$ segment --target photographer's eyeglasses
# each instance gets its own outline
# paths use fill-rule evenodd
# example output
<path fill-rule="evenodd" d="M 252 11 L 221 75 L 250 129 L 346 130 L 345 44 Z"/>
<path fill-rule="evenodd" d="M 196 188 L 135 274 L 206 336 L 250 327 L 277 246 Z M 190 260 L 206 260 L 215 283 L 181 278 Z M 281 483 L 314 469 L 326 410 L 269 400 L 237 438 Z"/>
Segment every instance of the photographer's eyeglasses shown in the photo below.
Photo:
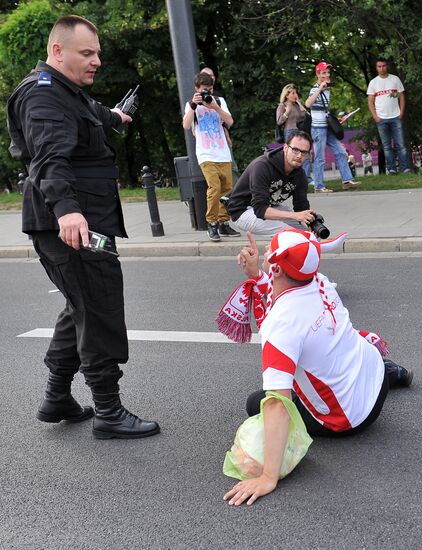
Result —
<path fill-rule="evenodd" d="M 305 156 L 308 155 L 309 151 L 305 151 L 289 145 L 288 146 L 295 155 Z"/>

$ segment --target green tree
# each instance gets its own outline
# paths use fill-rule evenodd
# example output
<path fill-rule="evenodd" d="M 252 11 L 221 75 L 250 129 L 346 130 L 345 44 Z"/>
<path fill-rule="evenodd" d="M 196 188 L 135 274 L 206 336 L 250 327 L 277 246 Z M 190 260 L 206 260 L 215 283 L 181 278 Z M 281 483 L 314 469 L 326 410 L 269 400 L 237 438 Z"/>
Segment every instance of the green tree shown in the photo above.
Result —
<path fill-rule="evenodd" d="M 60 7 L 45 0 L 35 0 L 31 2 L 18 4 L 3 2 L 1 6 L 4 10 L 7 3 L 14 8 L 6 17 L 2 15 L 2 22 L 0 30 L 0 97 L 3 105 L 5 105 L 14 88 L 36 63 L 39 58 L 44 59 L 46 55 L 47 38 L 52 25 L 61 12 Z M 18 172 L 21 168 L 20 164 L 13 161 L 8 152 L 8 148 L 10 141 L 6 127 L 6 114 L 4 108 L 0 112 L 0 169 L 6 181 L 16 181 Z"/>
<path fill-rule="evenodd" d="M 218 76 L 217 88 L 226 98 L 235 121 L 232 133 L 236 158 L 242 168 L 262 151 L 264 145 L 273 140 L 276 107 L 281 89 L 287 82 L 295 82 L 304 97 L 315 80 L 314 65 L 321 59 L 326 59 L 335 66 L 335 90 L 332 108 L 339 110 L 361 107 L 352 124 L 366 129 L 364 139 L 376 139 L 376 129 L 367 109 L 366 87 L 374 72 L 375 57 L 380 54 L 394 61 L 392 71 L 403 80 L 407 93 L 407 127 L 410 141 L 421 142 L 422 111 L 419 107 L 419 98 L 422 92 L 421 64 L 422 56 L 421 6 L 418 0 L 298 0 L 292 3 L 271 0 L 191 0 L 200 62 L 213 68 Z M 0 2 L 0 97 L 4 104 L 16 84 L 35 64 L 38 58 L 44 59 L 48 34 L 54 20 L 62 13 L 76 13 L 93 21 L 99 29 L 103 63 L 90 94 L 108 106 L 117 103 L 130 87 L 140 84 L 140 108 L 125 136 L 113 135 L 111 140 L 118 152 L 122 183 L 137 184 L 142 166 L 147 164 L 167 175 L 174 175 L 173 157 L 186 154 L 172 53 L 164 0 L 91 0 L 75 1 L 33 0 L 26 2 Z M 0 169 L 10 176 L 16 168 L 8 156 L 4 112 L 0 112 Z"/>
<path fill-rule="evenodd" d="M 402 78 L 407 94 L 407 128 L 410 141 L 421 142 L 422 111 L 419 107 L 419 100 L 422 90 L 421 68 L 422 54 L 422 32 L 420 23 L 422 18 L 422 4 L 415 0 L 324 0 L 296 0 L 293 4 L 281 3 L 275 0 L 262 0 L 258 2 L 247 0 L 234 17 L 246 33 L 260 40 L 263 48 L 271 48 L 275 44 L 280 47 L 284 44 L 294 45 L 292 52 L 296 51 L 295 61 L 302 73 L 314 79 L 313 68 L 318 60 L 325 59 L 334 65 L 336 93 L 334 97 L 334 107 L 343 108 L 347 105 L 360 106 L 361 110 L 354 120 L 354 124 L 367 128 L 366 140 L 376 137 L 376 129 L 368 110 L 366 92 L 369 81 L 375 76 L 375 61 L 377 56 L 381 55 L 391 59 L 391 72 Z"/>

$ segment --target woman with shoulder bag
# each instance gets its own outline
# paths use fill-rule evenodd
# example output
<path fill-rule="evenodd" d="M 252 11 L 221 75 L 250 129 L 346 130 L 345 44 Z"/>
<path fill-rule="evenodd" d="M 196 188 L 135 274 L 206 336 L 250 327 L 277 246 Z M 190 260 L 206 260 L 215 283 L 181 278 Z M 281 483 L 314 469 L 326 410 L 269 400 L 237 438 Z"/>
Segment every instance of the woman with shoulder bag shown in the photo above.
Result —
<path fill-rule="evenodd" d="M 290 83 L 283 87 L 280 97 L 280 102 L 277 108 L 276 115 L 276 123 L 279 129 L 279 134 L 282 126 L 285 141 L 292 132 L 297 130 L 306 131 L 310 136 L 311 124 L 311 116 L 300 102 L 298 91 L 294 83 Z M 303 166 L 309 184 L 313 186 L 313 181 L 311 175 L 311 168 L 310 155 L 308 155 Z"/>

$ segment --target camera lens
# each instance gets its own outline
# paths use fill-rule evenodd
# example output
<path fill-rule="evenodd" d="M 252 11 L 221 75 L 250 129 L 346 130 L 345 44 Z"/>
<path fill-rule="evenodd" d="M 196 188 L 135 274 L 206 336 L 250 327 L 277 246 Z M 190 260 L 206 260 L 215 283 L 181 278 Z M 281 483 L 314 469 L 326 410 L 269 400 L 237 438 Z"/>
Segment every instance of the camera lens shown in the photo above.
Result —
<path fill-rule="evenodd" d="M 329 237 L 330 233 L 329 229 L 324 225 L 324 218 L 319 214 L 315 214 L 314 217 L 315 218 L 313 222 L 309 224 L 309 226 L 316 236 L 321 239 L 326 239 Z"/>
<path fill-rule="evenodd" d="M 201 96 L 204 102 L 208 104 L 213 102 L 213 98 L 211 94 L 209 91 L 204 90 L 202 91 L 201 92 Z"/>
<path fill-rule="evenodd" d="M 321 223 L 321 227 L 318 228 L 317 232 L 317 236 L 322 239 L 326 239 L 329 237 L 330 233 L 330 232 L 327 227 L 326 227 L 322 224 Z"/>

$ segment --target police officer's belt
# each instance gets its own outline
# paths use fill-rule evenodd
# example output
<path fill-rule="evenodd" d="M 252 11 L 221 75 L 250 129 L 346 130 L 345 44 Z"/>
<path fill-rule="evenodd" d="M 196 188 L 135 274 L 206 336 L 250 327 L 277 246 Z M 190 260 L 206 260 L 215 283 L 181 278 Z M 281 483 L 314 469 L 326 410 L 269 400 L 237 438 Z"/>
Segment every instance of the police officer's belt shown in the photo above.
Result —
<path fill-rule="evenodd" d="M 72 167 L 74 174 L 76 178 L 88 178 L 90 179 L 94 178 L 111 179 L 117 179 L 119 176 L 119 170 L 117 166 L 99 166 L 95 167 L 89 166 L 78 167 L 73 165 Z"/>

